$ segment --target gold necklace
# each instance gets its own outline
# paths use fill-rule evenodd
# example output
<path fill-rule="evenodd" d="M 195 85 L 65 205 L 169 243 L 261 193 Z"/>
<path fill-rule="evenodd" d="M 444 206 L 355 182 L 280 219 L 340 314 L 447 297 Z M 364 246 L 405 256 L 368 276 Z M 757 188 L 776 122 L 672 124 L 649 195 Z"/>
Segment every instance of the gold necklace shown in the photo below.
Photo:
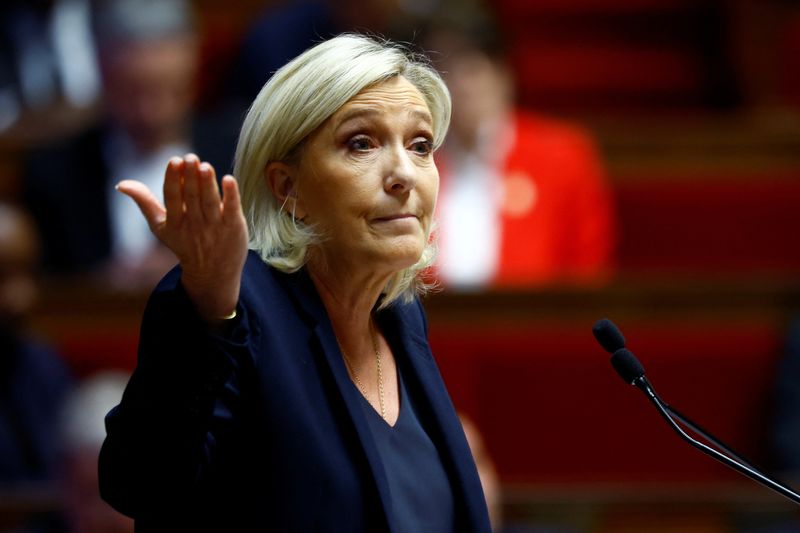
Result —
<path fill-rule="evenodd" d="M 376 356 L 377 364 L 377 375 L 379 395 L 379 401 L 381 416 L 386 421 L 386 416 L 382 375 L 382 371 L 381 356 L 378 345 L 376 332 L 373 324 L 370 322 L 370 329 L 373 347 Z"/>
<path fill-rule="evenodd" d="M 381 417 L 386 420 L 385 402 L 384 391 L 382 376 L 382 367 L 381 356 L 374 327 L 370 324 L 370 330 L 373 347 L 376 356 L 377 366 L 377 381 L 379 396 L 379 404 Z M 346 366 L 364 397 L 368 399 L 368 396 L 366 388 L 351 364 L 348 356 L 340 345 L 340 349 L 342 353 Z"/>
<path fill-rule="evenodd" d="M 342 355 L 343 353 L 345 363 L 350 374 L 354 379 L 357 385 L 361 391 L 364 397 L 368 397 L 367 392 L 365 387 L 359 378 L 353 367 L 352 367 L 350 363 L 349 358 L 342 348 Z"/>

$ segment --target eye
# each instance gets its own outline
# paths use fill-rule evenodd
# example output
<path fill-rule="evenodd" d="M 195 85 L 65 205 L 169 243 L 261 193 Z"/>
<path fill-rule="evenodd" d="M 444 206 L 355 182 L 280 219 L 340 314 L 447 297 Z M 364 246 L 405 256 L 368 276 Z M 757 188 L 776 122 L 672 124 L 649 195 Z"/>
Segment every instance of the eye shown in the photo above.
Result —
<path fill-rule="evenodd" d="M 361 152 L 369 150 L 371 147 L 370 139 L 366 136 L 362 135 L 358 135 L 349 139 L 346 144 L 348 148 L 352 151 Z"/>
<path fill-rule="evenodd" d="M 433 142 L 428 139 L 423 138 L 421 139 L 417 139 L 411 143 L 411 150 L 415 153 L 419 155 L 430 155 L 433 151 Z"/>

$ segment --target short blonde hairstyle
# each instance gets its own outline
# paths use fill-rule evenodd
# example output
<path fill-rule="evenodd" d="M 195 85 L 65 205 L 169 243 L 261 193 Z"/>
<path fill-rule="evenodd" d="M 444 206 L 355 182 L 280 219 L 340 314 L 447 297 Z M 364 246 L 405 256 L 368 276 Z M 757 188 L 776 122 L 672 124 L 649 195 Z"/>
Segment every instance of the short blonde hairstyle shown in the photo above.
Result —
<path fill-rule="evenodd" d="M 303 141 L 349 100 L 366 88 L 398 76 L 404 77 L 420 91 L 431 113 L 435 150 L 443 141 L 450 121 L 451 107 L 450 95 L 440 76 L 427 62 L 400 45 L 356 34 L 344 34 L 323 42 L 309 49 L 277 71 L 261 90 L 248 111 L 240 135 L 235 158 L 234 174 L 240 182 L 243 207 L 250 235 L 250 248 L 258 252 L 265 262 L 284 272 L 294 272 L 306 264 L 308 247 L 319 240 L 313 229 L 287 215 L 267 186 L 264 175 L 265 167 L 274 161 L 294 162 Z M 382 308 L 399 298 L 408 301 L 427 288 L 420 274 L 433 263 L 435 247 L 428 234 L 429 242 L 416 264 L 395 274 L 385 287 Z"/>

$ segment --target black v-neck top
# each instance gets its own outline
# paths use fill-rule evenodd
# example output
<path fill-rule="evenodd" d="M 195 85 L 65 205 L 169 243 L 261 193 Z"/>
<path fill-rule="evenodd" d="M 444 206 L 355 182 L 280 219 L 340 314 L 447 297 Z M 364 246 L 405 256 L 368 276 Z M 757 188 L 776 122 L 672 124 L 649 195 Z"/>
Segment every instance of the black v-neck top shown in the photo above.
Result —
<path fill-rule="evenodd" d="M 361 394 L 362 404 L 383 463 L 390 490 L 395 531 L 413 533 L 425 531 L 438 532 L 453 532 L 455 523 L 453 493 L 448 477 L 437 449 L 421 423 L 414 405 L 414 399 L 410 397 L 398 365 L 398 377 L 400 392 L 400 411 L 394 427 L 389 425 Z"/>

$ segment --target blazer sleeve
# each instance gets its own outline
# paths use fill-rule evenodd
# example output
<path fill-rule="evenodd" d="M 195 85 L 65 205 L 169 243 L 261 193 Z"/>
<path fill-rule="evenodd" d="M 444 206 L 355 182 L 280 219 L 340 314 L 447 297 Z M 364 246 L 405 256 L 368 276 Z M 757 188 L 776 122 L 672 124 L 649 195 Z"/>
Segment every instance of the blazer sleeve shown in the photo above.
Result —
<path fill-rule="evenodd" d="M 240 302 L 237 307 L 237 317 L 221 331 L 211 330 L 197 315 L 190 300 L 180 284 L 180 272 L 177 268 L 160 283 L 147 304 L 141 327 L 137 366 L 118 405 L 106 417 L 106 438 L 99 456 L 99 483 L 102 497 L 117 510 L 136 519 L 157 514 L 162 509 L 174 508 L 180 497 L 192 498 L 212 476 L 219 447 L 230 436 L 237 417 L 241 412 L 243 391 L 248 365 L 252 365 L 251 347 L 258 330 L 252 324 L 252 313 Z"/>

